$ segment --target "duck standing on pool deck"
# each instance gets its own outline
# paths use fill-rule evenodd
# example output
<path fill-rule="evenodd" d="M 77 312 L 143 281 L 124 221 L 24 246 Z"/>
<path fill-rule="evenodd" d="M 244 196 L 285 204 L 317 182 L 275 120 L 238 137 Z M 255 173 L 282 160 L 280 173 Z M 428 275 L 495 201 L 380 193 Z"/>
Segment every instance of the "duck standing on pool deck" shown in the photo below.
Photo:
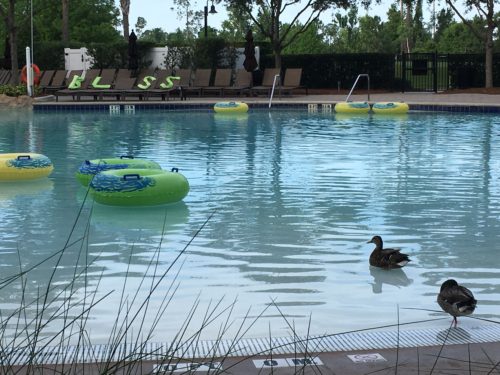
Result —
<path fill-rule="evenodd" d="M 454 325 L 457 326 L 457 317 L 469 315 L 473 313 L 476 307 L 477 302 L 470 290 L 465 287 L 458 284 L 456 280 L 450 279 L 442 283 L 437 299 L 437 302 L 443 310 L 453 316 Z"/>
<path fill-rule="evenodd" d="M 400 249 L 390 248 L 383 249 L 383 239 L 379 236 L 374 236 L 368 243 L 374 243 L 376 247 L 372 252 L 370 256 L 369 261 L 370 265 L 372 266 L 389 269 L 396 268 L 400 268 L 405 266 L 410 260 L 408 255 L 401 253 Z"/>

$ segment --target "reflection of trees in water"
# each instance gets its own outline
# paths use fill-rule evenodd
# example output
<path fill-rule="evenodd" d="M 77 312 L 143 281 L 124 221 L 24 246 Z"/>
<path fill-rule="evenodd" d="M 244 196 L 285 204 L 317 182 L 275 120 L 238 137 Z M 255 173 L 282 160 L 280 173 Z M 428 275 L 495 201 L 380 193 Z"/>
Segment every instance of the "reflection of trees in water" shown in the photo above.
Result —
<path fill-rule="evenodd" d="M 315 258 L 314 243 L 318 235 L 310 229 L 308 222 L 298 227 L 297 222 L 308 216 L 309 207 L 304 210 L 301 196 L 304 188 L 298 177 L 288 181 L 289 167 L 283 172 L 283 134 L 284 130 L 280 113 L 252 113 L 253 120 L 244 130 L 244 143 L 232 143 L 235 152 L 241 153 L 241 164 L 235 167 L 244 168 L 245 174 L 238 173 L 240 180 L 233 183 L 230 179 L 217 189 L 224 189 L 220 196 L 225 197 L 224 201 L 211 203 L 220 205 L 215 220 L 204 232 L 202 236 L 215 239 L 213 245 L 225 250 L 219 251 L 211 257 L 222 258 L 221 265 L 239 260 L 236 265 L 243 276 L 259 285 L 252 288 L 256 291 L 269 291 L 271 285 L 274 292 L 291 295 L 300 294 L 304 290 L 314 290 L 311 284 L 323 282 L 327 277 L 325 267 Z M 211 176 L 220 175 L 220 170 L 231 169 L 217 148 L 213 150 L 208 146 L 206 175 Z M 203 256 L 203 251 L 189 248 L 189 253 Z M 224 131 L 228 129 L 214 129 L 215 138 L 218 131 Z M 220 141 L 213 143 L 220 146 Z M 214 195 L 215 201 L 219 197 Z"/>

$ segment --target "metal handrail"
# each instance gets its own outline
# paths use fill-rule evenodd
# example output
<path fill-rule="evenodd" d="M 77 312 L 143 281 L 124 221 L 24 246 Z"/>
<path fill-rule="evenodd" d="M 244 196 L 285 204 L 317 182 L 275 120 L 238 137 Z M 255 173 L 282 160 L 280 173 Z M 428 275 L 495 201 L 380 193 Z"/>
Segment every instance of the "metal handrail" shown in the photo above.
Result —
<path fill-rule="evenodd" d="M 356 79 L 345 101 L 347 103 L 352 93 L 360 78 L 361 77 L 367 77 L 368 85 L 368 102 L 370 99 L 370 81 L 369 74 L 359 74 Z"/>
<path fill-rule="evenodd" d="M 281 77 L 279 76 L 281 75 L 277 74 L 274 77 L 273 84 L 269 100 L 269 108 L 271 108 L 272 101 L 275 89 L 277 79 Z M 278 79 L 278 85 L 280 85 L 280 81 Z"/>

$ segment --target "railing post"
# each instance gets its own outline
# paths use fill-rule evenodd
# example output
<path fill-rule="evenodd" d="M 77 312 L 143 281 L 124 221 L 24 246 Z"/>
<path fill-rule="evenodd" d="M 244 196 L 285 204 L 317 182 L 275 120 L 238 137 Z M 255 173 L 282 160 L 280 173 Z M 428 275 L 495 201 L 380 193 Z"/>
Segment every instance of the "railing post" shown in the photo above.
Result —
<path fill-rule="evenodd" d="M 437 51 L 435 51 L 433 57 L 433 89 L 436 94 L 438 91 L 438 62 Z"/>
<path fill-rule="evenodd" d="M 401 72 L 402 90 L 403 94 L 405 92 L 406 82 L 406 56 L 405 52 L 402 52 L 402 57 Z"/>

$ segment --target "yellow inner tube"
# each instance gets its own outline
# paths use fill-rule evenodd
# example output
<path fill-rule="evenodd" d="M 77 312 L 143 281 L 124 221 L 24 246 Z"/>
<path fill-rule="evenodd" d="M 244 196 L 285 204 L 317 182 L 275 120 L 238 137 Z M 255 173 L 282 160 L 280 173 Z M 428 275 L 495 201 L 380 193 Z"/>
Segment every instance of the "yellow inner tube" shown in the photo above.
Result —
<path fill-rule="evenodd" d="M 373 104 L 372 109 L 373 113 L 383 113 L 400 114 L 404 114 L 408 112 L 409 108 L 408 104 L 403 102 L 378 102 Z"/>
<path fill-rule="evenodd" d="M 247 104 L 243 102 L 219 102 L 214 105 L 214 111 L 217 113 L 243 113 L 247 112 L 249 108 Z"/>
<path fill-rule="evenodd" d="M 0 154 L 0 181 L 5 181 L 28 180 L 40 178 L 48 176 L 53 170 L 53 166 L 51 160 L 44 155 L 35 153 L 8 153 L 4 154 Z"/>
<path fill-rule="evenodd" d="M 366 102 L 340 102 L 335 105 L 335 112 L 340 113 L 368 113 L 370 110 L 370 105 Z"/>

